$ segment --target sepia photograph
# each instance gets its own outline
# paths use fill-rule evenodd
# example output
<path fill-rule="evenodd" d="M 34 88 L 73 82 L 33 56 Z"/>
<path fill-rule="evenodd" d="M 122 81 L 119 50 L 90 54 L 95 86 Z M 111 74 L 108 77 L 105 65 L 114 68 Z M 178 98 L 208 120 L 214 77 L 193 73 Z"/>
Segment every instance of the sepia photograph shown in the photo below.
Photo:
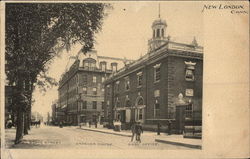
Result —
<path fill-rule="evenodd" d="M 193 151 L 201 156 L 204 151 L 204 135 L 207 148 L 209 136 L 209 125 L 213 124 L 210 119 L 212 104 L 207 102 L 213 102 L 212 93 L 208 96 L 211 73 L 211 69 L 206 69 L 212 63 L 208 49 L 212 48 L 208 43 L 208 26 L 203 17 L 213 10 L 222 10 L 234 16 L 248 16 L 247 6 L 241 5 L 206 4 L 202 2 L 182 1 L 108 1 L 100 2 L 96 1 L 82 2 L 10 2 L 6 1 L 2 6 L 4 15 L 4 24 L 1 19 L 1 26 L 4 26 L 4 34 L 1 34 L 1 45 L 4 56 L 1 55 L 1 67 L 1 72 L 4 77 L 1 82 L 1 92 L 3 92 L 1 107 L 1 123 L 1 152 L 5 151 L 5 158 L 22 158 L 21 150 L 36 155 L 35 151 L 48 150 L 57 152 L 70 151 L 108 152 L 124 151 L 129 153 L 138 150 L 148 153 L 152 151 L 163 152 L 172 151 L 176 153 L 185 152 L 190 153 L 186 157 L 190 157 Z M 224 100 L 223 96 L 218 95 L 219 100 Z M 244 132 L 250 132 L 248 127 Z"/>

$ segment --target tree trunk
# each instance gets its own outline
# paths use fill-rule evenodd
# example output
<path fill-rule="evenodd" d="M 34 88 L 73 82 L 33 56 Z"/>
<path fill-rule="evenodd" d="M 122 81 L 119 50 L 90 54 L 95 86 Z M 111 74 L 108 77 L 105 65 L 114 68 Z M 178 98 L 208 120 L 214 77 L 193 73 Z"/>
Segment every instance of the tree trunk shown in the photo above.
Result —
<path fill-rule="evenodd" d="M 23 128 L 24 132 L 23 131 L 24 135 L 27 135 L 28 133 L 28 112 L 25 112 L 24 115 L 24 130 Z"/>
<path fill-rule="evenodd" d="M 16 129 L 16 133 L 15 144 L 16 144 L 20 143 L 22 138 L 23 138 L 23 131 L 24 123 L 23 116 L 24 114 L 22 109 L 19 105 L 19 108 L 17 112 L 17 120 L 16 124 L 17 122 Z"/>
<path fill-rule="evenodd" d="M 30 109 L 29 107 L 27 114 L 28 112 L 27 116 L 28 128 L 28 130 L 30 130 L 31 120 L 31 105 L 29 105 Z"/>

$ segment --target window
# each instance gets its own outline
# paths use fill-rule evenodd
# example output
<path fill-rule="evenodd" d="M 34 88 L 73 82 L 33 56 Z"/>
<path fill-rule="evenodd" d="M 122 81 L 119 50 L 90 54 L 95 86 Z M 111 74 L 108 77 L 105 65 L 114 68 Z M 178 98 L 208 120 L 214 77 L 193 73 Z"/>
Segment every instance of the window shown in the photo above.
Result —
<path fill-rule="evenodd" d="M 87 94 L 87 87 L 84 87 L 82 88 L 83 92 L 81 93 L 86 94 Z"/>
<path fill-rule="evenodd" d="M 83 64 L 84 68 L 88 68 L 89 66 L 89 62 L 85 61 Z"/>
<path fill-rule="evenodd" d="M 153 38 L 155 38 L 155 30 L 153 30 Z"/>
<path fill-rule="evenodd" d="M 140 97 L 137 103 L 137 105 L 143 105 L 143 99 L 144 98 Z"/>
<path fill-rule="evenodd" d="M 160 29 L 157 29 L 157 37 L 160 37 Z"/>
<path fill-rule="evenodd" d="M 142 120 L 143 118 L 143 110 L 141 109 L 137 110 L 139 111 L 139 120 Z"/>
<path fill-rule="evenodd" d="M 104 92 L 104 88 L 102 88 L 101 91 Z"/>
<path fill-rule="evenodd" d="M 186 106 L 185 115 L 186 118 L 192 118 L 192 112 L 193 108 L 192 110 L 192 104 L 190 104 Z"/>
<path fill-rule="evenodd" d="M 190 62 L 185 61 L 184 62 L 186 66 L 186 70 L 185 77 L 186 81 L 194 81 L 194 71 L 196 63 L 189 61 Z"/>
<path fill-rule="evenodd" d="M 116 81 L 116 92 L 119 92 L 119 87 L 120 81 Z"/>
<path fill-rule="evenodd" d="M 130 82 L 128 77 L 126 77 L 125 80 L 125 90 L 129 90 L 130 88 Z"/>
<path fill-rule="evenodd" d="M 83 101 L 82 104 L 82 110 L 85 109 L 87 109 L 87 101 Z"/>
<path fill-rule="evenodd" d="M 87 85 L 87 75 L 83 75 L 82 78 L 82 82 L 80 82 L 84 85 Z"/>
<path fill-rule="evenodd" d="M 160 81 L 160 65 L 162 64 L 158 64 L 154 66 L 154 81 L 156 82 Z"/>
<path fill-rule="evenodd" d="M 97 79 L 97 77 L 95 76 L 93 76 L 93 83 L 96 83 Z"/>
<path fill-rule="evenodd" d="M 105 80 L 105 77 L 102 77 L 101 81 L 102 79 L 102 84 Z"/>
<path fill-rule="evenodd" d="M 91 62 L 90 64 L 90 68 L 92 68 L 92 69 L 96 67 L 96 63 L 95 62 Z"/>
<path fill-rule="evenodd" d="M 160 90 L 155 90 L 154 93 L 154 97 L 159 97 L 160 95 Z"/>
<path fill-rule="evenodd" d="M 164 29 L 162 29 L 162 37 L 164 37 Z"/>
<path fill-rule="evenodd" d="M 93 95 L 97 95 L 97 88 L 93 88 Z"/>
<path fill-rule="evenodd" d="M 126 95 L 125 102 L 125 107 L 130 107 L 131 105 L 131 103 L 128 95 Z M 117 99 L 118 99 L 118 98 L 117 97 Z"/>
<path fill-rule="evenodd" d="M 126 107 L 130 107 L 131 105 L 131 103 L 129 99 L 127 99 L 125 103 Z"/>
<path fill-rule="evenodd" d="M 7 100 L 8 104 L 12 104 L 12 98 L 8 97 Z"/>
<path fill-rule="evenodd" d="M 93 70 L 96 68 L 96 60 L 92 58 L 88 58 L 83 60 L 83 65 L 84 69 Z"/>
<path fill-rule="evenodd" d="M 111 68 L 113 72 L 116 72 L 117 70 L 117 63 L 113 62 L 112 64 L 111 62 Z"/>
<path fill-rule="evenodd" d="M 93 109 L 97 109 L 97 101 L 93 101 L 92 105 L 93 103 Z"/>
<path fill-rule="evenodd" d="M 108 95 L 106 96 L 110 96 L 111 94 L 110 90 L 111 92 L 110 85 L 107 85 L 106 87 L 106 91 L 104 92 Z"/>
<path fill-rule="evenodd" d="M 116 107 L 120 107 L 120 102 L 118 98 L 117 97 L 115 105 Z"/>
<path fill-rule="evenodd" d="M 193 93 L 193 89 L 186 89 L 185 94 L 187 96 L 193 96 L 194 92 Z"/>
<path fill-rule="evenodd" d="M 188 69 L 187 68 L 185 77 L 186 81 L 194 81 L 194 75 L 193 70 Z"/>
<path fill-rule="evenodd" d="M 141 86 L 142 86 L 142 72 L 138 72 L 140 73 L 137 73 L 137 79 L 138 87 Z"/>
<path fill-rule="evenodd" d="M 108 107 L 110 103 L 108 99 L 107 102 L 107 107 Z"/>
<path fill-rule="evenodd" d="M 104 61 L 100 62 L 101 71 L 106 71 L 106 63 L 107 62 Z"/>
<path fill-rule="evenodd" d="M 160 79 L 160 68 L 161 67 L 155 69 L 155 81 L 159 81 Z"/>
<path fill-rule="evenodd" d="M 156 100 L 155 103 L 155 109 L 159 109 L 160 107 L 160 105 L 158 100 Z"/>
<path fill-rule="evenodd" d="M 104 109 L 104 107 L 105 103 L 103 101 L 102 103 L 102 109 Z"/>

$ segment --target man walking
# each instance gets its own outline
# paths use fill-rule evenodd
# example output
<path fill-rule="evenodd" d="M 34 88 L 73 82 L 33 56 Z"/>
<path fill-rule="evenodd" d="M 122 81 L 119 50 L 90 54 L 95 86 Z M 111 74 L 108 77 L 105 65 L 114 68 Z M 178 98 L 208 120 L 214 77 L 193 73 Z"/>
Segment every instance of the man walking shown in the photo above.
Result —
<path fill-rule="evenodd" d="M 131 142 L 133 142 L 134 137 L 136 133 L 135 130 L 135 123 L 133 122 L 132 121 L 131 130 L 132 133 Z"/>
<path fill-rule="evenodd" d="M 140 122 L 139 121 L 137 125 L 136 123 L 135 129 L 136 133 L 136 141 L 141 142 L 141 133 L 143 133 L 143 131 L 142 126 Z"/>

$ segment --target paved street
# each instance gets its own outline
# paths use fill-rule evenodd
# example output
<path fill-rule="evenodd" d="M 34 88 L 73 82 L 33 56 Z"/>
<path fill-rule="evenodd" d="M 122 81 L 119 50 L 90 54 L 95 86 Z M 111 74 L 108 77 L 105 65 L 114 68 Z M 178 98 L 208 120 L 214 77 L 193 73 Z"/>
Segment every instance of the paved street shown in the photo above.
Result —
<path fill-rule="evenodd" d="M 13 140 L 15 136 L 15 129 L 6 129 L 6 147 L 9 148 L 35 149 L 52 148 L 58 149 L 59 148 L 71 148 L 76 149 L 74 148 L 85 149 L 97 149 L 95 148 L 102 149 L 169 149 L 173 150 L 178 149 L 191 149 L 184 147 L 155 142 L 155 138 L 152 136 L 142 134 L 142 142 L 140 143 L 132 142 L 130 137 L 114 135 L 91 131 L 83 130 L 77 127 L 65 127 L 61 128 L 52 126 L 41 126 L 41 128 L 32 128 L 29 135 L 24 136 L 23 141 L 17 145 L 13 145 Z"/>

